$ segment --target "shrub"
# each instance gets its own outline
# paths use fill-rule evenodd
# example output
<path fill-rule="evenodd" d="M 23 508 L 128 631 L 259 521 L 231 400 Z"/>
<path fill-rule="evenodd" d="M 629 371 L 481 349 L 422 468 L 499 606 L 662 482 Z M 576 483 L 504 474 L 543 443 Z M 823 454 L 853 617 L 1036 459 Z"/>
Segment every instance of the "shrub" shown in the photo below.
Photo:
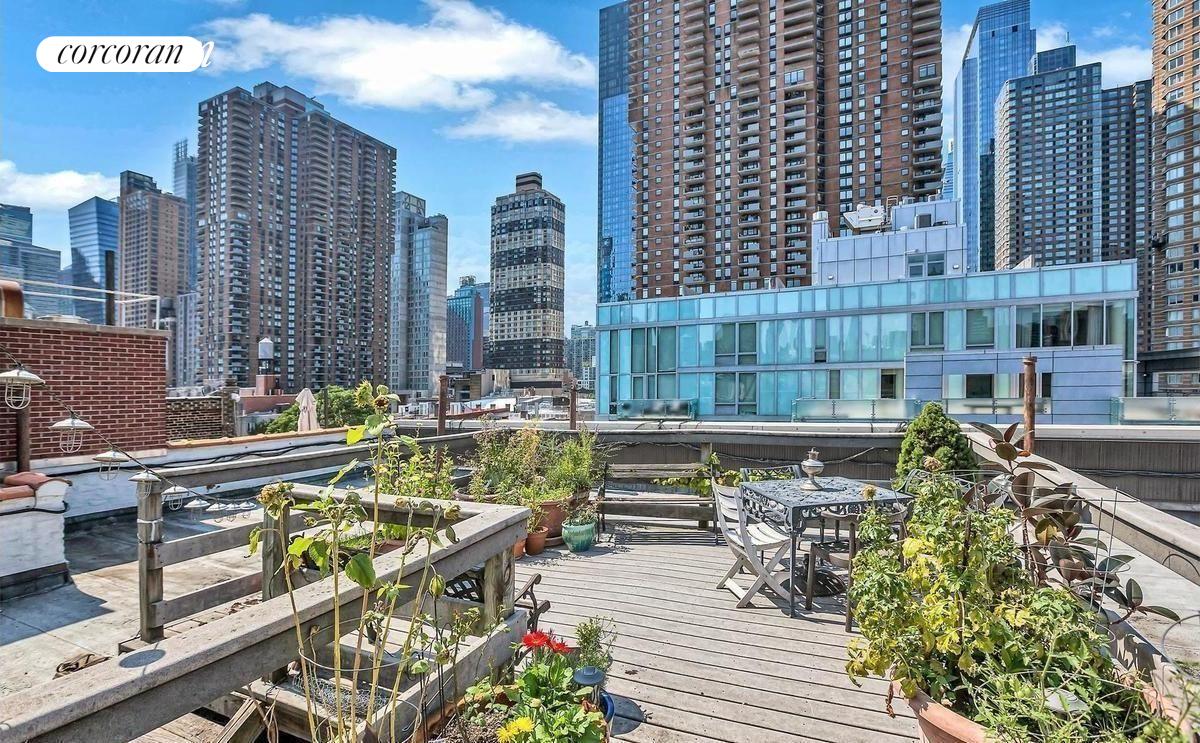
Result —
<path fill-rule="evenodd" d="M 356 399 L 355 391 L 332 385 L 316 394 L 316 402 L 318 422 L 322 428 L 361 425 L 373 411 L 370 404 L 363 404 Z M 297 431 L 299 407 L 294 403 L 266 426 L 266 433 L 283 433 Z M 327 395 L 327 400 L 322 399 Z"/>
<path fill-rule="evenodd" d="M 974 470 L 976 461 L 967 437 L 961 432 L 959 424 L 946 414 L 940 404 L 931 402 L 925 405 L 920 414 L 909 424 L 901 446 L 894 483 L 898 488 L 911 471 L 925 468 L 922 464 L 927 457 L 932 456 L 939 460 L 944 471 Z"/>

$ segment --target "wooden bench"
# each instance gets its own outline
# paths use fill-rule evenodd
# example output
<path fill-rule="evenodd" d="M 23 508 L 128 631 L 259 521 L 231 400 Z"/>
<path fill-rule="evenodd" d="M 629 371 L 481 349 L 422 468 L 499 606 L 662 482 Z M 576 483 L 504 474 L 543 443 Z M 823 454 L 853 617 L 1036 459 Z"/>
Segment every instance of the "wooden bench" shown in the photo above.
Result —
<path fill-rule="evenodd" d="M 610 492 L 609 483 L 622 482 L 646 482 L 679 477 L 692 477 L 704 472 L 706 466 L 700 462 L 680 464 L 606 464 L 596 499 L 600 532 L 607 530 L 607 516 L 624 516 L 638 518 L 651 518 L 690 521 L 696 521 L 700 529 L 707 529 L 714 518 L 714 502 L 711 496 L 701 497 L 694 494 L 641 492 L 619 493 Z"/>

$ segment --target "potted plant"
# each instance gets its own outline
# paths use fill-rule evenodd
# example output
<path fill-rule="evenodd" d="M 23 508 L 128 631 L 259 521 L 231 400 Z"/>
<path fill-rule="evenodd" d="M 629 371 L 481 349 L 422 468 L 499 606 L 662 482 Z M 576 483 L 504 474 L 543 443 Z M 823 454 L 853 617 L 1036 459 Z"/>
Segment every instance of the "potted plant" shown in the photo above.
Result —
<path fill-rule="evenodd" d="M 921 469 L 925 458 L 931 456 L 936 457 L 946 472 L 967 471 L 975 469 L 975 459 L 969 440 L 962 432 L 960 424 L 945 413 L 940 404 L 931 402 L 925 405 L 918 416 L 908 425 L 901 444 L 894 485 L 900 487 L 910 471 Z"/>
<path fill-rule="evenodd" d="M 574 680 L 579 664 L 577 651 L 551 633 L 534 631 L 526 634 L 520 646 L 528 652 L 527 662 L 515 672 L 512 684 L 495 685 L 485 680 L 467 690 L 466 723 L 492 731 L 496 739 L 505 743 L 540 743 L 548 741 L 569 741 L 573 743 L 601 743 L 607 738 L 608 730 L 604 714 L 590 701 L 595 689 L 577 687 Z"/>
<path fill-rule="evenodd" d="M 941 743 L 994 740 L 1133 741 L 1183 741 L 1175 724 L 1155 714 L 1140 683 L 1131 683 L 1112 658 L 1096 591 L 1129 605 L 1129 610 L 1173 614 L 1141 603 L 1141 590 L 1131 580 L 1123 589 L 1114 574 L 1129 560 L 1125 555 L 1096 560 L 1078 536 L 1078 519 L 1063 493 L 1040 494 L 1035 507 L 1008 509 L 984 486 L 964 490 L 962 481 L 939 471 L 942 463 L 930 456 L 923 464 L 929 472 L 915 479 L 913 509 L 904 541 L 897 540 L 888 515 L 873 507 L 860 523 L 850 599 L 862 637 L 851 642 L 847 670 L 853 681 L 870 674 L 892 679 L 891 694 L 900 693 L 915 711 L 923 740 Z M 1017 471 L 1022 454 L 1011 443 L 1014 428 L 996 445 Z"/>
<path fill-rule="evenodd" d="M 575 553 L 588 551 L 594 544 L 596 532 L 596 509 L 587 502 L 574 508 L 564 523 L 562 530 L 563 539 L 569 550 Z"/>

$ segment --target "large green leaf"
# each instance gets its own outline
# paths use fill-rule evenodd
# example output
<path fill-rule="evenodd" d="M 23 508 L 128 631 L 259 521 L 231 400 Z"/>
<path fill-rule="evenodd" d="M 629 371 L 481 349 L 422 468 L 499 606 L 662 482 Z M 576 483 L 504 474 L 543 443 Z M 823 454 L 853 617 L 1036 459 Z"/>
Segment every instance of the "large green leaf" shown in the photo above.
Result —
<path fill-rule="evenodd" d="M 358 553 L 353 556 L 347 564 L 345 572 L 348 577 L 363 588 L 368 590 L 372 588 L 376 580 L 376 576 L 373 564 L 368 555 L 363 553 Z"/>

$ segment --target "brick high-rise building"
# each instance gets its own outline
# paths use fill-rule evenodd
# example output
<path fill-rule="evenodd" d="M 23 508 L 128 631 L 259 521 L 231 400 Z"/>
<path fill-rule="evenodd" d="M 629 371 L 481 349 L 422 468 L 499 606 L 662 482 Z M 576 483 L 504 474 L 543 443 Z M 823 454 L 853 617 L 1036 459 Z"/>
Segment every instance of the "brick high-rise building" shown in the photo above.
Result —
<path fill-rule="evenodd" d="M 995 163 L 994 202 L 995 269 L 1012 268 L 1029 258 L 1038 266 L 1141 258 L 1147 249 L 1150 234 L 1148 196 L 1151 125 L 1149 80 L 1109 89 L 1101 88 L 1101 63 L 1077 65 L 1074 46 L 1038 52 L 1031 60 L 1029 74 L 1004 82 L 996 102 L 994 152 Z"/>
<path fill-rule="evenodd" d="M 1155 238 L 1144 279 L 1142 351 L 1143 392 L 1200 394 L 1200 209 L 1196 209 L 1200 194 L 1200 124 L 1197 120 L 1200 109 L 1200 72 L 1193 60 L 1200 54 L 1200 42 L 1193 31 L 1200 22 L 1200 5 L 1182 0 L 1153 0 L 1152 43 L 1154 128 L 1153 171 L 1153 205 Z"/>
<path fill-rule="evenodd" d="M 857 204 L 937 194 L 941 184 L 941 0 L 788 0 L 682 0 L 677 7 L 666 0 L 630 0 L 628 7 L 629 120 L 633 130 L 634 209 L 633 286 L 637 298 L 810 284 L 810 218 L 815 211 L 842 213 Z"/>
<path fill-rule="evenodd" d="M 257 341 L 262 338 L 274 339 L 281 387 L 289 391 L 332 384 L 350 386 L 363 379 L 383 382 L 387 369 L 389 263 L 394 239 L 393 191 L 396 149 L 332 117 L 320 103 L 288 87 L 263 82 L 250 91 L 236 87 L 200 103 L 197 165 L 198 295 L 203 378 L 214 383 L 230 378 L 248 387 L 257 369 Z"/>
<path fill-rule="evenodd" d="M 155 296 L 169 300 L 187 291 L 187 203 L 183 198 L 161 191 L 152 177 L 131 171 L 125 171 L 120 174 L 117 287 L 120 291 Z M 124 310 L 124 325 L 134 327 L 155 328 L 155 307 L 146 303 L 130 303 Z"/>
<path fill-rule="evenodd" d="M 486 366 L 492 369 L 508 369 L 513 388 L 561 388 L 565 371 L 564 350 L 564 277 L 565 207 L 560 199 L 542 187 L 542 177 L 538 172 L 517 175 L 515 192 L 498 197 L 491 210 L 491 238 L 490 327 Z"/>

